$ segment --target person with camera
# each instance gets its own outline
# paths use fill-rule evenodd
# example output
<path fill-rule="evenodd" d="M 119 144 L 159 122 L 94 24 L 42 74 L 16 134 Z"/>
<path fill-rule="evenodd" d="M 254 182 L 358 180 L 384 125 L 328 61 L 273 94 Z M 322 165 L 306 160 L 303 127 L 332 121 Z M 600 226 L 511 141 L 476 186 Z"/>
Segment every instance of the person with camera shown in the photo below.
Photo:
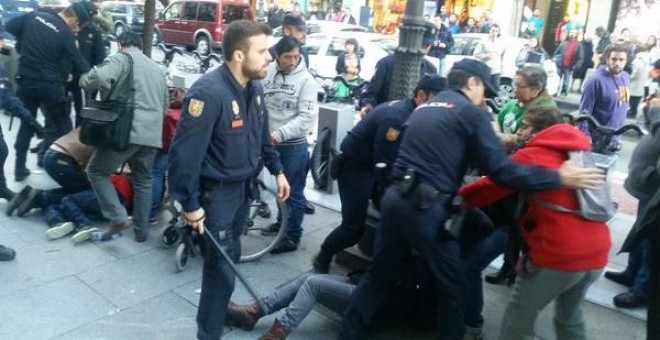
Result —
<path fill-rule="evenodd" d="M 498 92 L 492 82 L 490 68 L 482 62 L 470 59 L 465 59 L 455 63 L 448 76 L 448 88 L 415 110 L 404 125 L 405 131 L 392 171 L 392 183 L 381 200 L 381 219 L 377 228 L 372 263 L 351 298 L 343 319 L 340 334 L 340 339 L 357 339 L 364 328 L 368 325 L 386 297 L 392 292 L 403 273 L 405 260 L 413 249 L 417 250 L 434 279 L 434 291 L 437 295 L 439 323 L 438 332 L 444 339 L 461 339 L 464 333 L 463 290 L 465 283 L 457 240 L 442 228 L 448 216 L 447 209 L 457 192 L 468 164 L 474 164 L 501 184 L 527 191 L 554 189 L 562 187 L 575 188 L 596 186 L 603 182 L 604 176 L 601 170 L 578 168 L 568 162 L 555 171 L 540 167 L 519 165 L 511 161 L 491 125 L 488 113 L 483 109 L 486 93 L 490 98 Z"/>

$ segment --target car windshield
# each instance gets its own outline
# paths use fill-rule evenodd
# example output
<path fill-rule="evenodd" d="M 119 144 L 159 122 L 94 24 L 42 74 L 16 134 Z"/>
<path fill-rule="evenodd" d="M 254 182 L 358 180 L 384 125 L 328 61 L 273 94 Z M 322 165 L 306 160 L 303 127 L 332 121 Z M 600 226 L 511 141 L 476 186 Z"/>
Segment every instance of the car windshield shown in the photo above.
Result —
<path fill-rule="evenodd" d="M 383 38 L 379 39 L 375 39 L 371 41 L 381 48 L 386 52 L 389 54 L 393 54 L 398 46 L 398 44 L 396 40 L 388 38 Z"/>
<path fill-rule="evenodd" d="M 144 5 L 137 5 L 133 6 L 133 11 L 134 15 L 144 15 Z"/>
<path fill-rule="evenodd" d="M 454 46 L 450 50 L 449 54 L 454 55 L 472 55 L 477 44 L 480 40 L 480 38 L 473 37 L 473 38 L 462 37 L 458 37 L 454 36 Z"/>

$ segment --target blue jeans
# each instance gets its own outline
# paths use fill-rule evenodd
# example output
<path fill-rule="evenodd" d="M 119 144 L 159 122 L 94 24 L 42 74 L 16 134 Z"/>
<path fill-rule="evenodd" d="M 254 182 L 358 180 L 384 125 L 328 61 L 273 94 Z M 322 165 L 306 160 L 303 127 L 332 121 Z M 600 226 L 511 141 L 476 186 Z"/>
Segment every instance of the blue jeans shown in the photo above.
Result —
<path fill-rule="evenodd" d="M 70 221 L 74 223 L 77 229 L 83 226 L 91 225 L 92 220 L 102 220 L 102 215 L 100 207 L 93 190 L 82 191 L 61 197 L 62 191 L 57 189 L 45 191 L 43 197 L 45 209 L 45 219 L 48 225 L 52 227 L 60 223 Z"/>
<path fill-rule="evenodd" d="M 299 242 L 302 235 L 302 224 L 305 208 L 305 203 L 304 190 L 306 182 L 307 166 L 309 156 L 306 143 L 299 144 L 277 145 L 276 148 L 280 155 L 280 160 L 284 168 L 285 174 L 291 188 L 291 193 L 286 202 L 288 211 L 287 234 L 287 238 L 295 242 Z"/>
<path fill-rule="evenodd" d="M 444 76 L 446 64 L 444 56 L 443 58 L 439 58 L 438 69 L 438 74 L 441 78 L 442 77 L 446 78 L 446 76 L 445 74 Z"/>
<path fill-rule="evenodd" d="M 475 245 L 470 252 L 464 255 L 463 262 L 466 279 L 464 302 L 465 307 L 464 324 L 466 328 L 466 333 L 476 335 L 480 334 L 484 323 L 484 319 L 482 313 L 484 303 L 483 296 L 483 284 L 482 273 L 485 268 L 498 256 L 503 253 L 506 244 L 507 234 L 503 228 L 497 228 L 487 237 Z"/>
<path fill-rule="evenodd" d="M 70 193 L 91 189 L 91 186 L 83 170 L 75 159 L 61 152 L 50 149 L 44 153 L 43 163 L 44 169 L 52 179 L 60 185 L 65 192 Z"/>
<path fill-rule="evenodd" d="M 290 331 L 296 328 L 311 311 L 315 304 L 319 303 L 333 311 L 339 314 L 343 312 L 353 291 L 356 286 L 349 282 L 349 278 L 345 276 L 306 273 L 302 275 L 290 282 L 278 288 L 271 294 L 264 298 L 264 303 L 267 308 L 264 314 L 271 314 L 281 309 L 286 308 L 284 315 L 280 319 L 281 323 Z"/>
<path fill-rule="evenodd" d="M 567 94 L 570 89 L 571 84 L 572 82 L 572 78 L 573 70 L 569 67 L 561 67 L 560 72 L 560 76 L 562 81 L 560 94 Z"/>
<path fill-rule="evenodd" d="M 165 154 L 158 152 L 154 160 L 152 168 L 152 205 L 150 215 L 150 219 L 154 219 L 158 214 L 160 210 L 164 195 L 165 191 L 166 175 L 169 157 Z"/>

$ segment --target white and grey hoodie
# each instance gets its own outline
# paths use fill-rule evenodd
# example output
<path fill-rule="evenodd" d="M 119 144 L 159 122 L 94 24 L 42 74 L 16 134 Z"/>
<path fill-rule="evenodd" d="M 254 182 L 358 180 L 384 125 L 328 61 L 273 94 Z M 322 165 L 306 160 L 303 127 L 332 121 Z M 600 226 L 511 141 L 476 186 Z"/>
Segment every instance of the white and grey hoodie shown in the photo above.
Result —
<path fill-rule="evenodd" d="M 318 84 L 305 66 L 304 62 L 300 62 L 292 72 L 285 74 L 281 72 L 275 60 L 269 66 L 267 76 L 263 81 L 265 104 L 268 111 L 270 130 L 279 134 L 284 144 L 294 144 L 306 142 L 306 136 L 318 114 Z"/>

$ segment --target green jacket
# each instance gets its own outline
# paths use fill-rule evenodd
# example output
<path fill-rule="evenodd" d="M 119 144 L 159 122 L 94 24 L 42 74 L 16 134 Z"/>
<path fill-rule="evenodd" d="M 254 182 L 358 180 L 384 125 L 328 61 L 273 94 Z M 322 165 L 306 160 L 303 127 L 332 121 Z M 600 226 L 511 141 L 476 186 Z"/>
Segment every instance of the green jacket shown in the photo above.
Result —
<path fill-rule="evenodd" d="M 550 107 L 557 108 L 556 104 L 552 97 L 544 90 L 540 95 L 530 102 L 526 104 L 519 103 L 517 99 L 510 100 L 499 110 L 497 117 L 497 122 L 502 133 L 513 134 L 522 126 L 522 121 L 523 115 L 527 110 L 538 107 Z"/>

